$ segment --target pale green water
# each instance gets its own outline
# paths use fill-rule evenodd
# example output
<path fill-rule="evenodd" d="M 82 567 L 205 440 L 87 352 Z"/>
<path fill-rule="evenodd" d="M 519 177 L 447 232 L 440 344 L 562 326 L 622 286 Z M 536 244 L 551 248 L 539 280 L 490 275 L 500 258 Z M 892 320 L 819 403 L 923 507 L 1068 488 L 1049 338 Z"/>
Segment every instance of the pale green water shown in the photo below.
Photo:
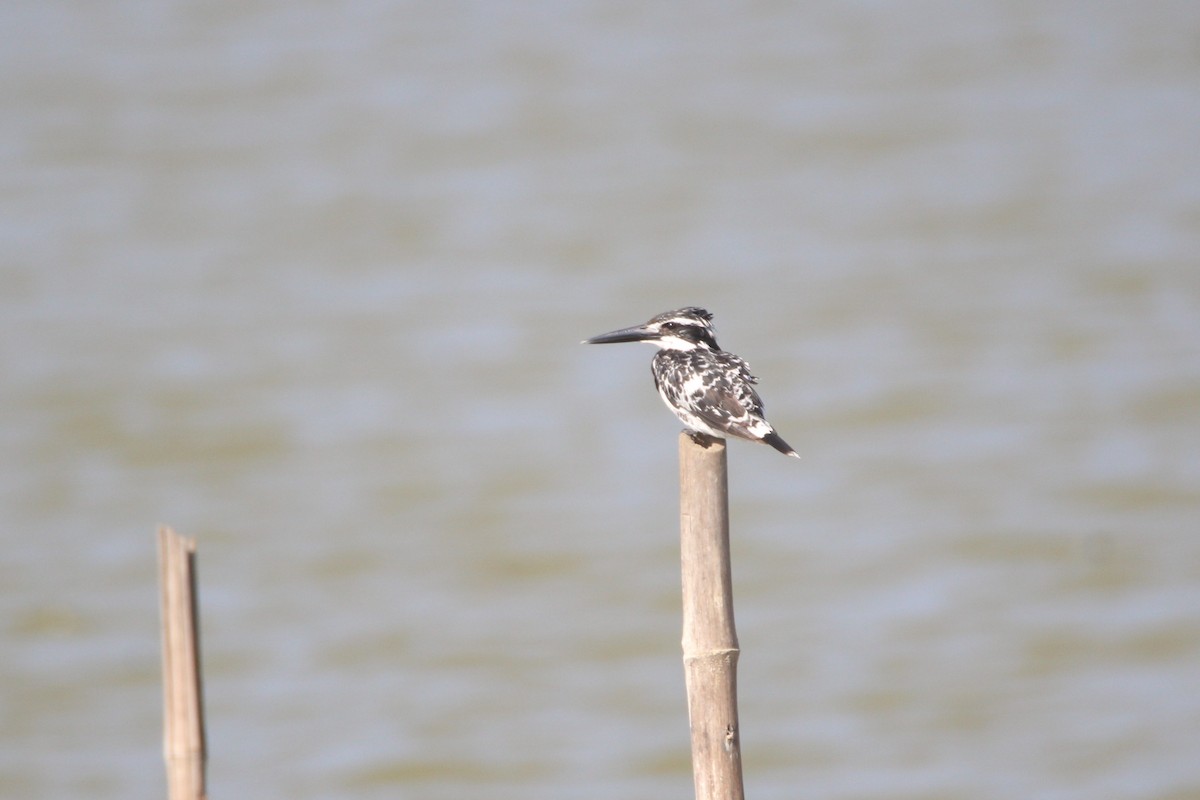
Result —
<path fill-rule="evenodd" d="M 154 525 L 165 521 L 199 538 L 213 797 L 690 798 L 679 635 L 674 422 L 652 392 L 648 348 L 579 348 L 579 339 L 691 302 L 714 310 L 723 344 L 751 360 L 773 420 L 804 460 L 733 442 L 731 456 L 743 738 L 748 795 L 755 798 L 1182 798 L 1200 795 L 1200 270 L 1200 11 L 1190 4 L 1004 3 L 679 8 L 668 4 L 372 5 L 11 4 L 0 11 L 0 520 L 0 797 L 162 797 Z"/>

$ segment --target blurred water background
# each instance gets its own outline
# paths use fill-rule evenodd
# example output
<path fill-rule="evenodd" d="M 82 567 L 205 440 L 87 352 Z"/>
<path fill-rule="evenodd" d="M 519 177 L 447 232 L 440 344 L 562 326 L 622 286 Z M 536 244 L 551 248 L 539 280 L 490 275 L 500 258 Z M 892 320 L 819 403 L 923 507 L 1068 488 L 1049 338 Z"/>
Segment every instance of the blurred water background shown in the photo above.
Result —
<path fill-rule="evenodd" d="M 734 441 L 730 453 L 743 747 L 750 798 L 1200 798 L 1200 7 L 1192 2 L 534 3 L 14 2 L 0 10 L 0 796 L 15 798 L 162 798 L 155 525 L 164 521 L 198 538 L 213 798 L 687 798 L 692 796 L 679 643 L 676 424 L 652 391 L 648 347 L 580 348 L 579 339 L 688 303 L 713 309 L 722 343 L 751 361 L 773 420 L 804 460 Z"/>

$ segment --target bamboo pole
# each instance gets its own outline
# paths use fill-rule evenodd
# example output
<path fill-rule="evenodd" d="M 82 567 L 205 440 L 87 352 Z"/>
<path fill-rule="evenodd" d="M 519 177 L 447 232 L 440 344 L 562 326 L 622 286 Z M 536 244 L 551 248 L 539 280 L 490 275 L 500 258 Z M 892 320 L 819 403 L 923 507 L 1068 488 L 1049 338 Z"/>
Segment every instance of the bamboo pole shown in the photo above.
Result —
<path fill-rule="evenodd" d="M 685 432 L 680 435 L 681 551 L 683 611 L 683 633 L 682 644 L 691 736 L 694 784 L 696 800 L 742 800 L 744 796 L 736 690 L 736 671 L 739 652 L 734 620 L 729 551 L 727 464 L 725 441 L 718 438 L 705 446 L 697 443 Z"/>
<path fill-rule="evenodd" d="M 204 800 L 206 793 L 205 781 L 206 745 L 204 726 L 195 569 L 195 540 L 180 535 L 163 525 L 158 531 L 163 656 L 164 706 L 164 754 L 169 800 Z"/>

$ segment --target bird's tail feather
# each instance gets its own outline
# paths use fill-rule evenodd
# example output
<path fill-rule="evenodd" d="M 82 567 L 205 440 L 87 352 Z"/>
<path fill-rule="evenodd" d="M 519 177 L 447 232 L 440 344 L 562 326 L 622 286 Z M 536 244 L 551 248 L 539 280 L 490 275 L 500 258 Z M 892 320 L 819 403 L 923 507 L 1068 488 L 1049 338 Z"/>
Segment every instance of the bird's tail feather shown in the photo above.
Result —
<path fill-rule="evenodd" d="M 797 458 L 801 458 L 776 432 L 772 431 L 762 437 L 762 441 L 784 454 Z"/>

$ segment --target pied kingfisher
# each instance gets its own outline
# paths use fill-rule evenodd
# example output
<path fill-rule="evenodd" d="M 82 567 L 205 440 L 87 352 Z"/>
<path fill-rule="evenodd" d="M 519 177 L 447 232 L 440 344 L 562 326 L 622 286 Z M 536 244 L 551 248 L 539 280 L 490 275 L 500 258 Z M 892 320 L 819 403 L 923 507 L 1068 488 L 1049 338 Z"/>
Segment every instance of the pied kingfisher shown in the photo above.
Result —
<path fill-rule="evenodd" d="M 708 443 L 705 437 L 722 438 L 727 435 L 768 444 L 786 455 L 800 458 L 765 419 L 763 404 L 753 386 L 757 381 L 745 360 L 720 348 L 716 342 L 711 313 L 699 307 L 691 306 L 657 315 L 642 325 L 616 330 L 583 340 L 585 344 L 647 342 L 659 348 L 652 362 L 652 372 L 656 387 L 664 403 L 682 421 L 693 440 L 701 444 Z"/>

